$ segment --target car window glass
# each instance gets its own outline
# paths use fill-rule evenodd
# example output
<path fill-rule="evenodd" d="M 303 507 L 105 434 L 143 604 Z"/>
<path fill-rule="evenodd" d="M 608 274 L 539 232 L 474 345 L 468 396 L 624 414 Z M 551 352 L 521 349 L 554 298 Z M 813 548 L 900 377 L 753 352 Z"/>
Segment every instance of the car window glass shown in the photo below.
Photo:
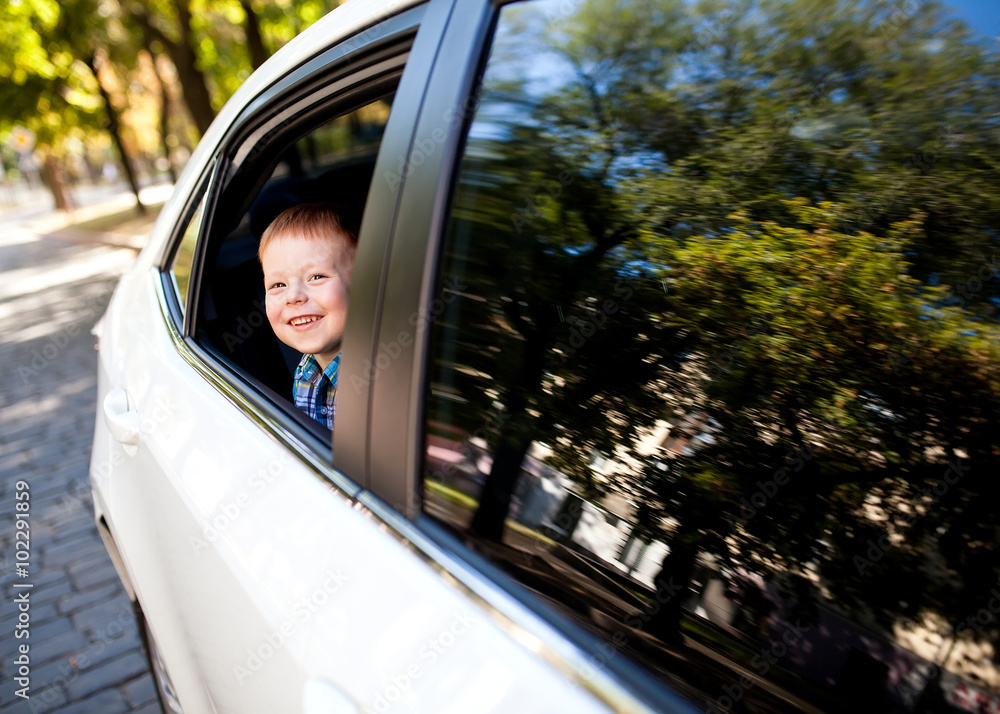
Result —
<path fill-rule="evenodd" d="M 916 706 L 997 710 L 1000 552 L 993 481 L 1000 472 L 1000 265 L 1000 192 L 996 191 L 997 50 L 966 30 L 942 5 L 822 3 L 553 2 L 503 6 L 459 168 L 435 291 L 426 396 L 423 509 L 542 599 L 608 642 L 595 667 L 622 655 L 686 691 L 711 711 L 851 710 L 912 712 Z"/>
<path fill-rule="evenodd" d="M 196 246 L 202 223 L 206 199 L 203 195 L 184 230 L 183 235 L 174 255 L 170 270 L 182 314 L 186 311 L 189 292 L 190 281 Z"/>

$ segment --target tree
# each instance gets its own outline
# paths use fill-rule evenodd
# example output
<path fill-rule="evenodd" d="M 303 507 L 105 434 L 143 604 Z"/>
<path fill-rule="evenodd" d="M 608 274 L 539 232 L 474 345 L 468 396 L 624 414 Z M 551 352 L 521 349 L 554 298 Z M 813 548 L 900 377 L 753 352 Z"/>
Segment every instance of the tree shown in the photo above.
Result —
<path fill-rule="evenodd" d="M 126 147 L 120 135 L 118 114 L 110 95 L 100 80 L 99 70 L 109 44 L 107 32 L 111 26 L 100 17 L 95 0 L 75 0 L 58 4 L 42 0 L 34 0 L 11 7 L 3 18 L 14 40 L 3 63 L 5 72 L 13 80 L 10 84 L 4 83 L 2 115 L 7 122 L 24 124 L 38 131 L 40 143 L 53 147 L 61 135 L 76 126 L 97 128 L 102 110 L 105 117 L 103 125 L 113 137 L 140 209 L 137 184 Z M 50 154 L 45 161 L 57 207 L 68 208 L 56 165 Z"/>
<path fill-rule="evenodd" d="M 500 539 L 525 454 L 534 441 L 551 449 L 547 462 L 578 482 L 581 493 L 594 500 L 615 492 L 643 504 L 640 527 L 682 552 L 709 551 L 731 567 L 758 571 L 778 582 L 803 614 L 823 600 L 817 580 L 842 607 L 874 615 L 883 624 L 933 610 L 952 622 L 965 616 L 1000 573 L 992 479 L 1000 472 L 1000 365 L 996 250 L 1000 210 L 996 171 L 999 59 L 933 3 L 903 15 L 889 2 L 688 2 L 590 2 L 532 37 L 529 7 L 508 11 L 511 34 L 497 38 L 456 195 L 450 243 L 462 248 L 444 257 L 443 274 L 472 287 L 443 314 L 436 328 L 453 352 L 436 357 L 435 391 L 452 397 L 434 402 L 428 419 L 490 436 L 493 461 L 471 527 L 477 537 Z M 693 414 L 717 428 L 702 448 L 660 470 L 640 466 L 651 458 L 641 443 L 660 425 Z M 599 478 L 588 465 L 595 451 L 616 457 L 620 472 Z M 690 578 L 690 557 L 664 565 Z"/>
<path fill-rule="evenodd" d="M 262 65 L 269 55 L 265 48 L 258 20 L 250 0 L 240 0 L 240 4 L 245 16 L 244 22 L 247 45 L 250 57 L 250 63 L 255 70 Z"/>
<path fill-rule="evenodd" d="M 163 0 L 157 3 L 130 2 L 124 6 L 131 20 L 147 34 L 147 41 L 157 41 L 165 47 L 176 67 L 185 102 L 198 130 L 202 135 L 206 132 L 215 116 L 210 88 L 197 54 L 191 28 L 192 16 L 188 0 Z"/>

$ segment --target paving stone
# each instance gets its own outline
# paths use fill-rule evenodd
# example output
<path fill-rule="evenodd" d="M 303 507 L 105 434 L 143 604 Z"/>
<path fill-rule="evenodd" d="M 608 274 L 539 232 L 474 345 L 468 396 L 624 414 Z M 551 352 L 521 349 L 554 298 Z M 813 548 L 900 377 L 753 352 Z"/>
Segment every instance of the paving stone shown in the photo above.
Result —
<path fill-rule="evenodd" d="M 148 670 L 147 661 L 143 655 L 133 652 L 82 673 L 76 678 L 68 683 L 67 688 L 70 698 L 74 701 L 90 694 L 125 682 Z"/>
<path fill-rule="evenodd" d="M 106 600 L 122 591 L 122 586 L 117 583 L 109 583 L 104 585 L 93 587 L 80 592 L 75 592 L 59 599 L 57 605 L 59 611 L 66 615 L 72 613 L 83 607 Z"/>
<path fill-rule="evenodd" d="M 100 551 L 80 558 L 67 566 L 67 570 L 72 578 L 78 577 L 87 571 L 96 567 L 103 567 L 111 563 L 110 558 L 103 546 Z M 98 533 L 95 527 L 94 534 Z"/>
<path fill-rule="evenodd" d="M 50 344 L 51 334 L 23 341 L 0 340 L 0 363 L 13 369 L 12 378 L 0 381 L 0 588 L 11 594 L 14 582 L 32 582 L 30 652 L 32 672 L 31 701 L 17 701 L 13 694 L 10 666 L 17 642 L 9 634 L 18 612 L 0 598 L 0 712 L 93 712 L 113 714 L 139 708 L 159 713 L 133 613 L 95 528 L 89 472 L 96 411 L 97 357 L 89 330 L 104 311 L 118 276 L 112 273 L 56 285 L 16 299 L 29 308 L 0 319 L 0 333 L 49 324 L 76 324 L 80 329 L 36 375 L 17 371 L 18 366 L 30 365 L 34 352 Z M 84 243 L 42 237 L 4 250 L 5 269 L 29 268 L 43 278 L 47 269 L 60 269 L 95 249 Z M 29 579 L 16 577 L 13 543 L 16 481 L 29 482 L 31 537 Z"/>
<path fill-rule="evenodd" d="M 105 689 L 84 699 L 76 700 L 62 707 L 52 710 L 54 714 L 119 714 L 130 711 L 129 706 L 121 692 L 115 689 Z"/>
<path fill-rule="evenodd" d="M 137 709 L 132 709 L 132 714 L 162 714 L 162 710 L 157 700 L 153 702 L 145 705 Z"/>
<path fill-rule="evenodd" d="M 142 644 L 137 627 L 134 625 L 130 628 L 126 628 L 122 634 L 116 637 L 102 637 L 92 641 L 74 654 L 72 659 L 80 669 L 89 669 L 116 658 L 126 653 L 134 651 L 144 655 Z"/>
<path fill-rule="evenodd" d="M 71 579 L 77 589 L 82 590 L 111 582 L 119 582 L 118 574 L 108 557 L 105 561 L 85 571 L 80 572 L 76 576 L 71 575 Z"/>
<path fill-rule="evenodd" d="M 74 630 L 74 625 L 71 619 L 65 616 L 61 616 L 42 624 L 36 625 L 32 624 L 30 628 L 30 636 L 28 639 L 32 642 L 44 642 L 49 639 Z"/>
<path fill-rule="evenodd" d="M 78 672 L 71 664 L 66 654 L 40 665 L 32 667 L 32 688 L 39 691 L 44 688 L 51 687 L 62 689 L 72 679 L 78 676 Z"/>
<path fill-rule="evenodd" d="M 33 626 L 43 624 L 61 615 L 57 610 L 54 602 L 46 602 L 39 604 L 32 603 L 30 610 L 31 620 Z"/>
<path fill-rule="evenodd" d="M 57 657 L 64 657 L 69 654 L 76 651 L 85 645 L 87 639 L 83 633 L 74 630 L 31 645 L 30 652 L 33 666 L 43 664 Z"/>
<path fill-rule="evenodd" d="M 98 552 L 97 547 L 102 546 L 99 540 L 95 543 L 91 538 L 78 538 L 68 541 L 59 541 L 43 549 L 41 553 L 41 560 L 44 568 L 50 568 L 66 566 L 73 563 L 82 558 L 87 557 Z"/>
<path fill-rule="evenodd" d="M 36 589 L 44 585 L 63 580 L 67 578 L 67 572 L 61 568 L 54 568 L 50 569 L 43 569 L 36 573 L 34 573 L 25 581 L 33 583 Z"/>
<path fill-rule="evenodd" d="M 31 602 L 36 604 L 54 601 L 63 596 L 73 592 L 73 587 L 69 579 L 55 581 L 41 586 L 37 585 L 32 589 Z"/>
<path fill-rule="evenodd" d="M 127 699 L 133 707 L 141 706 L 147 703 L 156 701 L 157 696 L 153 679 L 152 674 L 146 674 L 141 677 L 125 685 L 123 689 Z"/>
<path fill-rule="evenodd" d="M 66 704 L 69 700 L 67 695 L 60 687 L 31 687 L 30 698 L 26 700 L 18 698 L 15 702 L 3 695 L 5 688 L 0 684 L 0 701 L 13 703 L 0 705 L 0 711 L 4 714 L 30 714 L 50 712 L 55 709 Z"/>
<path fill-rule="evenodd" d="M 71 616 L 74 627 L 80 630 L 91 630 L 96 633 L 100 630 L 107 628 L 110 623 L 118 623 L 119 628 L 134 621 L 133 608 L 126 594 L 122 593 L 112 599 L 108 600 L 80 609 Z"/>

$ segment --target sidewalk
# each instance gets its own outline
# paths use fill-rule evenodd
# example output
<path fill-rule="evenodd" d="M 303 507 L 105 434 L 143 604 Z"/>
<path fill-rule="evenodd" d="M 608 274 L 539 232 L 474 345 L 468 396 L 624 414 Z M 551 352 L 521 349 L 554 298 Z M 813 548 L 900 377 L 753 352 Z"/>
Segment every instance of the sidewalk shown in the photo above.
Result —
<path fill-rule="evenodd" d="M 133 194 L 120 194 L 93 204 L 80 207 L 64 212 L 52 211 L 45 215 L 25 220 L 19 223 L 23 228 L 41 236 L 82 243 L 100 244 L 130 248 L 137 251 L 143 247 L 160 209 L 173 191 L 173 184 L 161 184 L 140 190 L 140 197 L 146 208 L 146 214 L 139 214 Z"/>
<path fill-rule="evenodd" d="M 25 203 L 0 215 L 0 361 L 4 378 L 0 382 L 0 593 L 0 713 L 53 712 L 59 714 L 158 714 L 160 710 L 130 603 L 95 528 L 88 471 L 96 410 L 97 354 L 91 328 L 99 319 L 122 272 L 132 264 L 172 186 L 160 184 L 142 193 L 148 213 L 139 215 L 132 194 L 121 191 L 94 191 L 92 204 L 61 213 Z M 12 637 L 20 612 L 14 602 L 14 584 L 30 585 L 30 676 L 25 700 L 24 681 L 18 682 L 17 645 L 27 643 Z M 15 551 L 15 493 L 18 482 L 30 495 L 30 540 L 25 551 Z M 15 558 L 16 552 L 27 552 L 27 559 Z"/>

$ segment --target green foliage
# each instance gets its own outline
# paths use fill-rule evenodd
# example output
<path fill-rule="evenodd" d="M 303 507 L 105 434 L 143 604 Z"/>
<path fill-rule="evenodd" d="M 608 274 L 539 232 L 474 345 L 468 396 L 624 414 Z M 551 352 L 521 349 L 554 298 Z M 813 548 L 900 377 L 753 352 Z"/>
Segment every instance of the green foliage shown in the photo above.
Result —
<path fill-rule="evenodd" d="M 58 3 L 45 0 L 23 0 L 17 3 L 10 3 L 0 17 L 0 30 L 7 39 L 0 47 L 0 132 L 6 133 L 12 126 L 20 124 L 34 130 L 41 144 L 50 144 L 74 127 L 95 127 L 100 103 L 92 77 L 86 67 L 77 62 L 76 48 L 69 42 L 61 29 L 65 14 L 80 3 Z"/>
<path fill-rule="evenodd" d="M 36 131 L 42 144 L 52 144 L 75 129 L 97 130 L 103 123 L 100 114 L 101 100 L 92 76 L 84 64 L 96 50 L 105 53 L 120 77 L 134 80 L 137 54 L 144 48 L 143 27 L 137 17 L 142 16 L 169 42 L 188 42 L 195 50 L 198 68 L 206 75 L 213 107 L 219 109 L 251 72 L 244 31 L 245 14 L 238 0 L 191 0 L 191 26 L 182 28 L 176 0 L 152 0 L 140 3 L 111 0 L 18 0 L 7 3 L 0 13 L 0 30 L 6 39 L 0 51 L 0 133 L 19 123 Z M 319 0 L 286 0 L 282 2 L 254 3 L 267 45 L 273 52 L 335 5 Z"/>
<path fill-rule="evenodd" d="M 595 501 L 613 492 L 635 501 L 639 532 L 669 541 L 678 537 L 729 564 L 777 578 L 804 608 L 822 596 L 889 621 L 928 608 L 958 618 L 1000 573 L 993 480 L 1000 471 L 1000 263 L 1000 176 L 995 158 L 1000 152 L 1000 57 L 934 3 L 920 4 L 905 14 L 892 2 L 781 0 L 689 2 L 609 2 L 586 3 L 570 17 L 558 16 L 559 5 L 513 7 L 495 46 L 458 186 L 444 274 L 469 287 L 439 320 L 437 340 L 453 340 L 435 365 L 432 419 L 488 432 L 495 451 L 516 454 L 534 440 L 552 450 L 546 460 Z M 645 441 L 668 420 L 676 430 L 690 418 L 713 437 L 685 456 L 653 456 Z M 500 489 L 521 461 L 496 458 L 488 483 Z M 598 478 L 589 464 L 596 451 L 618 460 L 618 471 Z M 750 509 L 743 506 L 776 477 L 783 481 L 775 496 Z M 885 536 L 894 544 L 871 562 L 869 541 Z M 955 484 L 942 480 L 956 462 L 968 469 Z"/>

